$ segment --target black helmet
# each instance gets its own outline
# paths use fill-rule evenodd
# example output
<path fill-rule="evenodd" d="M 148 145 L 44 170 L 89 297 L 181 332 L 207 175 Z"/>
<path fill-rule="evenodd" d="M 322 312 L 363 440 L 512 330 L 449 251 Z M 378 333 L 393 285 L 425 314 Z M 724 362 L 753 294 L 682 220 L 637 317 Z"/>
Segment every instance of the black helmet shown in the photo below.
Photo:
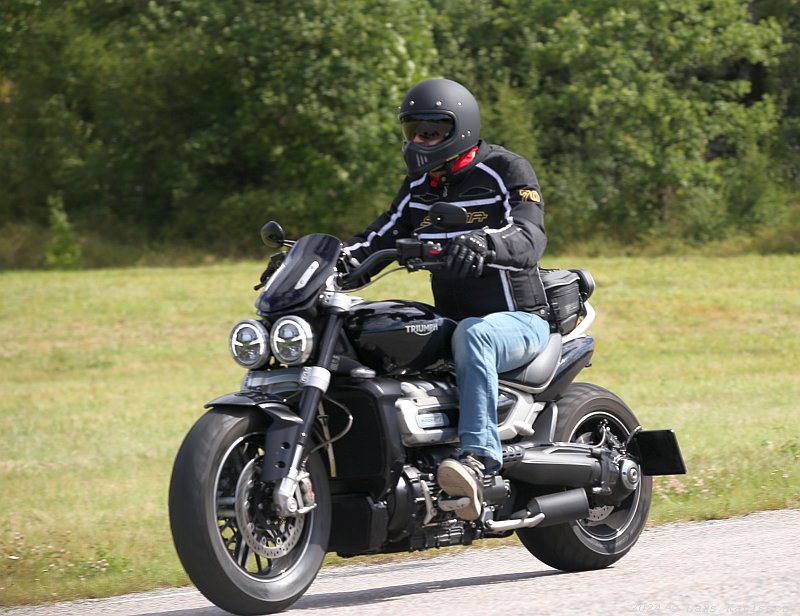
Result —
<path fill-rule="evenodd" d="M 480 128 L 480 114 L 477 102 L 471 93 L 459 83 L 446 79 L 430 79 L 415 85 L 406 95 L 401 105 L 399 116 L 404 137 L 403 152 L 409 175 L 415 177 L 436 169 L 478 144 Z M 425 136 L 443 134 L 445 139 L 434 145 L 426 145 L 414 143 L 414 137 L 418 134 Z"/>

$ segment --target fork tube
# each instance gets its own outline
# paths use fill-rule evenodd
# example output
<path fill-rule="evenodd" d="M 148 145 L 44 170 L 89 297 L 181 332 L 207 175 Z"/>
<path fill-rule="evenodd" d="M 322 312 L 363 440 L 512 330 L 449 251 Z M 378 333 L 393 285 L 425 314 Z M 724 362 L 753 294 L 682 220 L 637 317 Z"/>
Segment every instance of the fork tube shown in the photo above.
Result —
<path fill-rule="evenodd" d="M 328 316 L 327 322 L 323 330 L 323 334 L 317 359 L 317 368 L 311 368 L 309 372 L 311 377 L 303 390 L 299 406 L 300 415 L 303 422 L 299 437 L 297 441 L 297 449 L 292 466 L 297 469 L 296 463 L 299 464 L 298 456 L 302 460 L 302 453 L 311 431 L 322 395 L 327 391 L 330 375 L 329 369 L 337 340 L 342 328 L 342 316 L 338 313 L 333 313 Z"/>
<path fill-rule="evenodd" d="M 302 424 L 294 428 L 295 438 L 276 442 L 276 435 L 271 431 L 267 431 L 265 447 L 268 453 L 273 446 L 287 449 L 294 446 L 291 461 L 286 469 L 280 473 L 279 482 L 273 494 L 273 504 L 280 515 L 288 516 L 295 515 L 305 504 L 298 502 L 298 487 L 301 474 L 301 468 L 309 436 L 316 417 L 319 403 L 330 382 L 330 365 L 337 339 L 342 329 L 343 311 L 336 310 L 329 315 L 322 334 L 316 365 L 304 368 L 301 379 L 304 383 L 298 410 Z M 265 464 L 262 473 L 262 479 L 267 481 L 273 478 L 271 469 Z"/>

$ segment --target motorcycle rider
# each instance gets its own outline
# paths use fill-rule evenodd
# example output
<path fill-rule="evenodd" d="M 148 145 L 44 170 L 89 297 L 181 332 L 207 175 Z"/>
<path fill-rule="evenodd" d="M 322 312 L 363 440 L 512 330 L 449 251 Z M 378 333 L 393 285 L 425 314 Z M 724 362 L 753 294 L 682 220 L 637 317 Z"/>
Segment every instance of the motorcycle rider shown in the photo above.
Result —
<path fill-rule="evenodd" d="M 444 201 L 465 207 L 469 219 L 462 230 L 443 232 L 420 230 L 419 239 L 443 242 L 448 266 L 430 275 L 436 308 L 442 315 L 460 321 L 451 342 L 460 400 L 460 458 L 442 461 L 437 472 L 437 481 L 446 494 L 467 503 L 455 511 L 460 518 L 472 521 L 480 516 L 484 474 L 496 473 L 503 464 L 497 425 L 498 374 L 525 365 L 545 348 L 549 334 L 547 302 L 539 272 L 539 261 L 546 246 L 541 189 L 529 161 L 497 145 L 480 140 L 480 112 L 475 98 L 462 84 L 446 79 L 430 79 L 413 86 L 402 101 L 399 117 L 404 139 L 403 154 L 408 173 L 389 209 L 346 244 L 350 255 L 358 262 L 375 250 L 394 247 L 396 240 L 412 236 L 415 229 L 431 224 L 426 215 L 434 203 Z"/>

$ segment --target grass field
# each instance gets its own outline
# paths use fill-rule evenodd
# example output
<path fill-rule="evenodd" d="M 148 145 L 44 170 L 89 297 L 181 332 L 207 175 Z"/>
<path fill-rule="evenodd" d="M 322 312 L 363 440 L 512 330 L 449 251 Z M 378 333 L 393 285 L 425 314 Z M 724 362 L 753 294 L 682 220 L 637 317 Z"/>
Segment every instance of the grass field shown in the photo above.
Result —
<path fill-rule="evenodd" d="M 0 281 L 0 605 L 90 597 L 187 583 L 170 540 L 166 508 L 167 490 L 172 461 L 182 438 L 209 399 L 237 389 L 243 373 L 230 359 L 225 344 L 232 323 L 253 314 L 254 291 L 261 265 L 255 262 L 182 269 L 134 269 L 63 273 L 2 273 Z M 747 257 L 729 258 L 634 258 L 560 259 L 545 266 L 587 267 L 597 278 L 594 365 L 581 376 L 621 394 L 648 428 L 673 427 L 677 432 L 690 474 L 656 480 L 651 522 L 724 517 L 758 510 L 800 506 L 800 332 L 800 257 Z M 429 299 L 426 278 L 399 273 L 383 279 L 364 296 Z"/>

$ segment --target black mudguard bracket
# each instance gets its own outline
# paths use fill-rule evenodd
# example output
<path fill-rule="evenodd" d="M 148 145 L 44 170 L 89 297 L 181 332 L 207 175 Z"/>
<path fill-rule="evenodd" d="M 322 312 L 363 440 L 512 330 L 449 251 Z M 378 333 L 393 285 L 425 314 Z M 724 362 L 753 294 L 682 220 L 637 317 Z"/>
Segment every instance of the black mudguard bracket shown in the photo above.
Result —
<path fill-rule="evenodd" d="M 271 418 L 272 422 L 266 433 L 264 462 L 261 474 L 264 481 L 277 481 L 288 475 L 302 423 L 301 418 L 277 396 L 253 391 L 244 391 L 225 395 L 206 404 L 206 408 L 235 407 L 250 407 L 259 409 Z"/>

